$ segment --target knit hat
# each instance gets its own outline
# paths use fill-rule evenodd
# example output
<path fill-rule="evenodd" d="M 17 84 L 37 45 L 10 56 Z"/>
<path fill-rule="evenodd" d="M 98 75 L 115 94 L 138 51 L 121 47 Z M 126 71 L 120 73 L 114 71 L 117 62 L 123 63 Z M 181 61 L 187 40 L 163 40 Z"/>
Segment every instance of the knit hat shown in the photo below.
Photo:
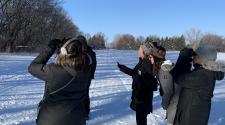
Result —
<path fill-rule="evenodd" d="M 216 61 L 217 57 L 217 51 L 214 47 L 208 46 L 202 46 L 204 47 L 199 47 L 195 52 L 197 55 L 198 56 L 203 59 L 204 63 L 215 61 Z"/>
<path fill-rule="evenodd" d="M 146 42 L 140 46 L 146 55 L 152 55 L 156 57 L 161 59 L 165 59 L 165 52 L 161 50 L 159 50 L 156 46 L 152 45 L 154 44 L 150 42 Z"/>

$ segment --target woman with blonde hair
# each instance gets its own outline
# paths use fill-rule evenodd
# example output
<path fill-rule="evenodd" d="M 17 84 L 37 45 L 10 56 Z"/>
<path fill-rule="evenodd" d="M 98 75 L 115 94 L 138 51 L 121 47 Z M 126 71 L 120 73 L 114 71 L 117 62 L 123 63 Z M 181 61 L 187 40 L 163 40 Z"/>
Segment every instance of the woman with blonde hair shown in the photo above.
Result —
<path fill-rule="evenodd" d="M 39 104 L 39 108 L 37 119 L 36 121 L 38 125 L 86 125 L 85 115 L 84 98 L 85 100 L 88 83 L 89 75 L 90 77 L 89 59 L 87 55 L 82 48 L 82 43 L 78 40 L 73 38 L 68 40 L 60 49 L 60 52 L 55 61 L 55 63 L 47 64 L 50 58 L 54 53 L 57 47 L 62 44 L 61 40 L 56 39 L 50 41 L 46 49 L 42 52 L 33 60 L 28 69 L 31 74 L 36 77 L 44 81 L 45 81 L 45 87 L 44 96 L 42 100 Z"/>

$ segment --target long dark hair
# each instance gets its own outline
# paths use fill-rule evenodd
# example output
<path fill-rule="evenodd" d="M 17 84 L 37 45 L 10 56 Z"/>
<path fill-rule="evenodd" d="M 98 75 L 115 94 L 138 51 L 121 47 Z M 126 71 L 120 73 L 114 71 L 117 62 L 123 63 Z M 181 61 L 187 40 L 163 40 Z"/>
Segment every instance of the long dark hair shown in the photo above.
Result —
<path fill-rule="evenodd" d="M 159 71 L 160 73 L 161 66 L 165 60 L 166 49 L 164 47 L 160 46 L 157 45 L 157 42 L 152 42 L 152 43 L 154 46 L 155 47 L 159 50 L 164 53 L 164 58 L 162 59 L 157 57 L 153 55 L 148 55 L 144 53 L 145 58 L 149 60 L 151 63 L 151 59 L 153 56 L 154 60 L 154 63 L 152 69 L 152 74 L 155 76 L 159 76 Z"/>
<path fill-rule="evenodd" d="M 153 69 L 153 73 L 155 76 L 159 76 L 160 68 L 161 70 L 161 65 L 163 64 L 164 60 L 156 57 L 154 57 L 154 62 Z"/>
<path fill-rule="evenodd" d="M 156 57 L 152 55 L 146 55 L 144 52 L 144 56 L 146 56 L 143 58 L 147 59 L 151 64 L 151 58 L 154 58 L 154 64 L 152 64 L 153 66 L 151 70 L 152 70 L 152 75 L 157 76 L 159 75 L 159 72 L 161 68 L 161 66 L 164 60 Z"/>
<path fill-rule="evenodd" d="M 60 53 L 57 57 L 56 61 L 55 62 L 56 65 L 67 66 L 72 68 L 76 70 L 77 71 L 83 72 L 86 73 L 89 71 L 89 58 L 86 53 L 87 52 L 84 52 L 82 47 L 83 47 L 81 42 L 77 40 L 72 41 L 70 44 L 69 43 L 66 47 L 66 49 L 68 53 L 67 55 L 64 55 Z"/>

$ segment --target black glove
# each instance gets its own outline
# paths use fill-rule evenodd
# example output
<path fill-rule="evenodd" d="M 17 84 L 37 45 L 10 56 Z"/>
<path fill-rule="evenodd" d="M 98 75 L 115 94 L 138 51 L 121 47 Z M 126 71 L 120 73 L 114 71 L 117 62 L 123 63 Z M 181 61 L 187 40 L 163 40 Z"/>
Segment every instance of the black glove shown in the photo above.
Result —
<path fill-rule="evenodd" d="M 58 46 L 63 43 L 62 42 L 62 41 L 58 39 L 54 39 L 52 40 L 48 43 L 48 47 L 49 47 L 54 50 L 56 50 L 57 46 Z"/>
<path fill-rule="evenodd" d="M 121 69 L 123 65 L 122 65 L 118 62 L 117 61 L 117 66 L 120 70 Z"/>
<path fill-rule="evenodd" d="M 190 57 L 195 56 L 196 55 L 193 49 L 191 48 L 185 48 L 181 50 L 180 53 L 181 56 Z"/>

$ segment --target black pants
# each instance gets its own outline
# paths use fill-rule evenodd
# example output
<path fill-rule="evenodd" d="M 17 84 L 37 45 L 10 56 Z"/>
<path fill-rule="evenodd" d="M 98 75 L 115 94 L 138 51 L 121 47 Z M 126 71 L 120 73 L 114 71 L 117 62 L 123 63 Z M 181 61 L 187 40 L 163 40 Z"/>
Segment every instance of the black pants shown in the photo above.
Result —
<path fill-rule="evenodd" d="M 90 100 L 89 91 L 91 83 L 91 80 L 89 80 L 88 86 L 86 94 L 86 97 L 84 101 L 85 106 L 85 110 L 87 117 L 90 113 Z"/>
<path fill-rule="evenodd" d="M 143 111 L 143 107 L 139 106 L 137 106 L 136 111 L 136 121 L 137 125 L 147 125 L 147 115 L 148 115 L 144 109 Z"/>

